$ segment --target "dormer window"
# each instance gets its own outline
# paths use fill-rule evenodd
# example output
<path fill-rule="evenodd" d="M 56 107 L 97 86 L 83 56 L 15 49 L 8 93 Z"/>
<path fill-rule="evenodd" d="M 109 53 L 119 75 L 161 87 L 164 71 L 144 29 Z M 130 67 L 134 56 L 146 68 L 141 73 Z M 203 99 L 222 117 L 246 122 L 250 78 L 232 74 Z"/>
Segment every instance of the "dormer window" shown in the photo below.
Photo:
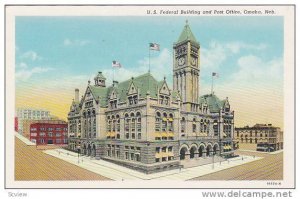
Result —
<path fill-rule="evenodd" d="M 138 96 L 136 95 L 131 95 L 133 96 L 129 96 L 128 99 L 129 105 L 130 105 L 138 104 Z"/>
<path fill-rule="evenodd" d="M 110 108 L 113 109 L 117 108 L 117 99 L 113 99 L 115 100 L 110 100 Z"/>
<path fill-rule="evenodd" d="M 164 105 L 169 105 L 170 100 L 169 96 L 161 95 L 159 97 L 159 104 Z"/>

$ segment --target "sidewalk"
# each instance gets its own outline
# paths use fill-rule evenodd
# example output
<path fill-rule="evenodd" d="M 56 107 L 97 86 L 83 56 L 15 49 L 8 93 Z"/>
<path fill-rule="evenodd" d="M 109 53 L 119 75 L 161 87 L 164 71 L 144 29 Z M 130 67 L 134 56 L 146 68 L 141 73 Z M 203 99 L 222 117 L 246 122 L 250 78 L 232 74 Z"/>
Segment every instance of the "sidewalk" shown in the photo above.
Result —
<path fill-rule="evenodd" d="M 32 146 L 34 145 L 35 147 L 36 144 L 32 142 L 22 135 L 16 132 L 15 131 L 15 136 L 18 138 L 27 145 Z"/>
<path fill-rule="evenodd" d="M 272 152 L 265 152 L 253 150 L 239 149 L 239 151 L 250 152 L 260 153 L 265 154 L 272 154 L 270 155 L 275 154 L 277 154 L 283 152 L 283 149 L 281 150 L 276 151 Z"/>
<path fill-rule="evenodd" d="M 152 174 L 145 174 L 131 169 L 108 162 L 103 160 L 96 160 L 89 157 L 84 156 L 80 156 L 78 164 L 78 155 L 79 154 L 62 149 L 45 150 L 44 153 L 55 157 L 85 169 L 101 175 L 111 179 L 120 181 L 129 180 L 180 180 L 185 181 L 197 177 L 205 175 L 219 171 L 233 167 L 251 162 L 262 159 L 262 157 L 245 156 L 229 159 L 229 161 L 219 162 L 212 164 L 203 165 L 179 170 L 180 169 L 175 169 Z"/>

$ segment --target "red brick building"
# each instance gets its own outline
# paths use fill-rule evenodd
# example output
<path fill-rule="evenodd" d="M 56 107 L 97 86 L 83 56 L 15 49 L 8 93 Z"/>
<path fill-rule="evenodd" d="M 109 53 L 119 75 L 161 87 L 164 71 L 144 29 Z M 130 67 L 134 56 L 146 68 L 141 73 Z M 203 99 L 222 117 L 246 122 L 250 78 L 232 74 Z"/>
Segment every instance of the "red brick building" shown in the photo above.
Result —
<path fill-rule="evenodd" d="M 15 132 L 18 132 L 18 117 L 15 117 L 14 126 Z"/>
<path fill-rule="evenodd" d="M 67 133 L 68 131 L 68 127 L 67 123 L 56 123 L 58 124 L 52 123 L 34 123 L 30 125 L 30 140 L 33 142 L 37 143 L 37 145 L 42 145 L 51 144 L 60 145 L 64 145 L 68 143 L 68 137 Z"/>

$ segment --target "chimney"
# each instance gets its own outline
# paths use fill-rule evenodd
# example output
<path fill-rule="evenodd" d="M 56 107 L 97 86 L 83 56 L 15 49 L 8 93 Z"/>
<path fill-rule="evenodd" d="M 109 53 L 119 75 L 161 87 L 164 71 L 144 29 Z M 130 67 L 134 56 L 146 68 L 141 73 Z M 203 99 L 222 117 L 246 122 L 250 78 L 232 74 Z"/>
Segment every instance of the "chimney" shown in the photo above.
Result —
<path fill-rule="evenodd" d="M 79 89 L 77 87 L 75 90 L 75 102 L 79 102 Z"/>

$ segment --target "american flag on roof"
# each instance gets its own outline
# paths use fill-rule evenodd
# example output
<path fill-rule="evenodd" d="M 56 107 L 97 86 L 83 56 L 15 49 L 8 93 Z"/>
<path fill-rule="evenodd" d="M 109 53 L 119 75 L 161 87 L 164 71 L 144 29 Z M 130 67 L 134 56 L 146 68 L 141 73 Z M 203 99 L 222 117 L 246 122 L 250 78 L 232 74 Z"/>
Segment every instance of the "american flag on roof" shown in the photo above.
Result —
<path fill-rule="evenodd" d="M 121 68 L 122 67 L 120 62 L 116 61 L 112 61 L 112 67 Z"/>
<path fill-rule="evenodd" d="M 150 43 L 149 46 L 150 50 L 160 51 L 160 45 L 156 43 Z"/>

